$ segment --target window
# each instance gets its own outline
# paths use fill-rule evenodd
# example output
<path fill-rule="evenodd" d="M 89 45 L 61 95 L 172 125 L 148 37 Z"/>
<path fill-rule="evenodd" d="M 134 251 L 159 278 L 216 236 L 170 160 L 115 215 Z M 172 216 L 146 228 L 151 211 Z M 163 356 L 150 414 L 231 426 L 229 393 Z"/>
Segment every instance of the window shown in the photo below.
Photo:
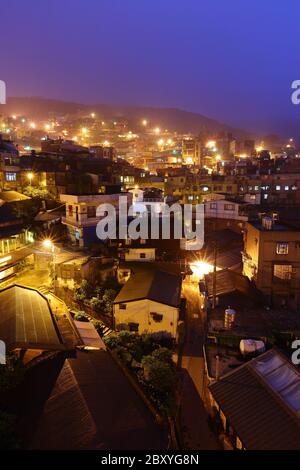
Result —
<path fill-rule="evenodd" d="M 279 242 L 278 244 L 277 242 L 276 249 L 276 253 L 281 255 L 282 254 L 288 254 L 288 242 Z"/>
<path fill-rule="evenodd" d="M 96 216 L 96 207 L 94 206 L 87 206 L 87 217 L 90 218 L 95 218 Z"/>
<path fill-rule="evenodd" d="M 224 204 L 224 210 L 229 211 L 233 211 L 234 209 L 234 204 Z"/>
<path fill-rule="evenodd" d="M 72 217 L 73 215 L 73 207 L 74 206 L 70 205 L 68 207 L 68 213 L 69 217 Z"/>
<path fill-rule="evenodd" d="M 119 309 L 122 310 L 126 310 L 127 306 L 126 304 L 121 304 L 123 303 L 119 304 Z"/>
<path fill-rule="evenodd" d="M 146 258 L 146 254 L 144 253 L 140 253 L 140 259 L 145 259 Z"/>
<path fill-rule="evenodd" d="M 138 323 L 134 323 L 132 322 L 128 324 L 129 328 L 130 331 L 133 332 L 138 332 L 139 326 L 139 324 Z"/>
<path fill-rule="evenodd" d="M 284 187 L 285 191 L 288 191 L 289 190 L 289 186 L 287 185 Z"/>
<path fill-rule="evenodd" d="M 163 315 L 155 312 L 150 312 L 150 314 L 153 319 L 153 321 L 158 323 L 162 321 L 163 317 Z"/>
<path fill-rule="evenodd" d="M 210 209 L 217 209 L 217 203 L 210 203 Z"/>
<path fill-rule="evenodd" d="M 280 185 L 276 185 L 275 189 L 277 190 L 275 191 L 280 191 L 281 187 Z"/>
<path fill-rule="evenodd" d="M 276 278 L 283 280 L 291 280 L 292 274 L 292 265 L 279 264 L 275 264 L 273 273 Z"/>
<path fill-rule="evenodd" d="M 16 173 L 14 172 L 6 172 L 5 177 L 6 181 L 16 181 Z"/>

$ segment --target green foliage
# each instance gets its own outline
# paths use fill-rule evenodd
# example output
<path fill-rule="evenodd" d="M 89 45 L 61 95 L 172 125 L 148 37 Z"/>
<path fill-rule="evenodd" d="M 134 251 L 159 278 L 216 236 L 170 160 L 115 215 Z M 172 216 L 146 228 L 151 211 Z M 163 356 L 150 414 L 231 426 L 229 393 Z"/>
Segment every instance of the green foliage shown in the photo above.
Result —
<path fill-rule="evenodd" d="M 89 321 L 88 315 L 83 311 L 78 311 L 74 316 L 74 320 L 78 321 L 87 322 Z"/>
<path fill-rule="evenodd" d="M 104 336 L 103 335 L 103 333 L 105 326 L 101 321 L 96 320 L 92 320 L 91 322 L 97 331 L 100 337 Z"/>
<path fill-rule="evenodd" d="M 165 347 L 161 347 L 155 340 L 160 340 L 164 343 L 167 338 L 163 335 L 157 335 L 147 334 L 139 335 L 128 330 L 124 330 L 103 339 L 105 343 L 109 348 L 114 350 L 122 361 L 136 376 L 141 385 L 150 398 L 161 411 L 168 414 L 172 414 L 174 410 L 177 378 L 176 374 L 176 370 L 172 360 L 172 350 Z"/>
<path fill-rule="evenodd" d="M 167 348 L 159 347 L 159 348 L 154 350 L 152 353 L 152 357 L 158 360 L 159 361 L 172 365 L 173 364 L 172 357 L 172 352 L 171 350 Z"/>
<path fill-rule="evenodd" d="M 23 193 L 27 196 L 28 196 L 34 199 L 38 199 L 42 200 L 51 199 L 51 197 L 52 197 L 47 189 L 41 187 L 37 187 L 29 185 L 23 189 Z"/>

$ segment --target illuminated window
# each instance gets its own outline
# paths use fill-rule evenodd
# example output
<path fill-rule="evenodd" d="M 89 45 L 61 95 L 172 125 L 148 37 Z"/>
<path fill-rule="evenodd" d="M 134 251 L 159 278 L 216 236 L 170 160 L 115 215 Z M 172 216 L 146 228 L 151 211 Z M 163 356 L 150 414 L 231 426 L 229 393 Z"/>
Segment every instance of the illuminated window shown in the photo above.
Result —
<path fill-rule="evenodd" d="M 276 253 L 279 254 L 288 254 L 288 242 L 279 242 L 278 244 L 277 242 L 276 249 Z"/>
<path fill-rule="evenodd" d="M 6 172 L 5 177 L 6 181 L 12 182 L 10 181 L 16 181 L 16 173 L 14 172 Z"/>
<path fill-rule="evenodd" d="M 290 280 L 292 276 L 292 265 L 278 264 L 273 266 L 275 267 L 274 268 L 273 273 L 276 278 L 284 280 Z"/>
<path fill-rule="evenodd" d="M 229 211 L 233 211 L 234 209 L 234 204 L 224 204 L 224 210 Z"/>

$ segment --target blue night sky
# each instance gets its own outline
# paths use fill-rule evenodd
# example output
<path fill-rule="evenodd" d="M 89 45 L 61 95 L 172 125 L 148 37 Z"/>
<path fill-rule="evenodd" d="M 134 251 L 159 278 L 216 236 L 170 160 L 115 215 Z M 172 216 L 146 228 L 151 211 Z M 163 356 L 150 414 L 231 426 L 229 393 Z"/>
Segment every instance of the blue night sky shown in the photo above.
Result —
<path fill-rule="evenodd" d="M 0 3 L 1 22 L 0 78 L 7 82 L 8 96 L 39 96 L 90 103 L 102 103 L 148 105 L 159 107 L 177 107 L 198 112 L 233 125 L 263 132 L 280 131 L 287 133 L 299 132 L 300 106 L 291 105 L 291 82 L 300 78 L 300 45 L 299 36 L 300 2 L 295 0 L 111 0 L 11 0 Z"/>

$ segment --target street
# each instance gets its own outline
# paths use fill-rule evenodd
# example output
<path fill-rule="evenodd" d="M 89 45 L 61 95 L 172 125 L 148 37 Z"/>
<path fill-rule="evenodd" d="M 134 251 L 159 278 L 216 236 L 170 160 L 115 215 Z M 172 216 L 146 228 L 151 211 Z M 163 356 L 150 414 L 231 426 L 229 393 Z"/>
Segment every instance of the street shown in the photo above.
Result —
<path fill-rule="evenodd" d="M 205 394 L 205 376 L 203 351 L 204 333 L 204 317 L 201 308 L 201 297 L 199 291 L 198 283 L 192 283 L 186 280 L 183 284 L 183 296 L 187 299 L 186 308 L 186 323 L 187 331 L 182 360 L 183 378 L 181 395 L 179 416 L 184 448 L 188 449 L 207 450 L 217 450 L 221 448 L 217 438 L 211 430 L 208 424 L 208 414 L 204 406 L 202 398 Z"/>

